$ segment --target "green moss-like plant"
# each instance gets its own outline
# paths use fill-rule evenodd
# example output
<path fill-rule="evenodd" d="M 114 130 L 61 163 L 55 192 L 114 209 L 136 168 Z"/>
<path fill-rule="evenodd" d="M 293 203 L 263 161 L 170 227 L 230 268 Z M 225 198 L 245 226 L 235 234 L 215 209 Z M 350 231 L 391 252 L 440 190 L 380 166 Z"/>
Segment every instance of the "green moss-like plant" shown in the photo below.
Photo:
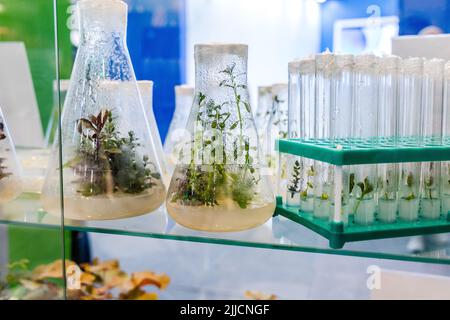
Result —
<path fill-rule="evenodd" d="M 79 186 L 78 192 L 86 197 L 117 192 L 132 194 L 138 194 L 156 185 L 161 178 L 146 154 L 142 158 L 138 158 L 136 149 L 141 146 L 133 131 L 129 131 L 127 136 L 122 136 L 116 129 L 115 119 L 111 111 L 103 108 L 97 116 L 91 115 L 86 118 L 80 118 L 77 122 L 77 130 L 81 137 L 81 142 L 75 158 L 68 162 L 65 166 L 72 168 L 79 177 L 76 182 Z"/>
<path fill-rule="evenodd" d="M 239 93 L 239 89 L 246 89 L 246 85 L 238 83 L 237 78 L 246 74 L 237 74 L 235 68 L 237 64 L 233 63 L 220 72 L 226 78 L 218 83 L 218 87 L 230 89 L 234 100 L 219 104 L 206 96 L 203 92 L 199 92 L 197 97 L 198 111 L 196 120 L 201 124 L 202 128 L 212 134 L 200 142 L 196 140 L 195 134 L 191 152 L 191 162 L 182 173 L 182 177 L 178 178 L 176 192 L 171 201 L 180 203 L 184 205 L 201 206 L 214 206 L 219 205 L 219 198 L 230 197 L 239 207 L 246 209 L 255 196 L 254 188 L 258 182 L 254 175 L 253 159 L 250 154 L 251 147 L 248 137 L 244 135 L 244 129 L 243 108 L 251 114 L 250 104 Z M 233 141 L 232 154 L 233 165 L 229 164 L 230 160 L 222 143 L 223 139 L 234 130 L 238 130 L 237 138 Z M 211 161 L 201 166 L 195 163 L 196 156 L 203 150 L 210 150 Z M 231 121 L 231 112 L 224 110 L 226 106 L 236 106 L 237 121 Z M 243 154 L 244 163 L 235 165 Z"/>

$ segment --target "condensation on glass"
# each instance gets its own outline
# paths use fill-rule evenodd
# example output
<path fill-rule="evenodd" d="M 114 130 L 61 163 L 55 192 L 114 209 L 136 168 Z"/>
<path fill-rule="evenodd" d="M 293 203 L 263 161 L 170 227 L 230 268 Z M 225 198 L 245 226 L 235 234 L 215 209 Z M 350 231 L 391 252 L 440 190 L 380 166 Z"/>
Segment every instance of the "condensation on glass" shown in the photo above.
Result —
<path fill-rule="evenodd" d="M 256 129 L 250 105 L 247 84 L 247 66 L 248 46 L 239 44 L 200 44 L 195 46 L 195 70 L 196 76 L 194 101 L 187 127 L 191 136 L 190 144 L 183 151 L 173 174 L 166 202 L 168 214 L 180 225 L 197 230 L 219 232 L 245 230 L 262 224 L 272 216 L 275 208 L 275 201 L 270 182 L 262 164 Z"/>
<path fill-rule="evenodd" d="M 101 220 L 122 218 L 140 215 L 154 211 L 164 203 L 165 187 L 162 180 L 160 164 L 155 154 L 155 146 L 140 96 L 125 40 L 127 24 L 127 5 L 122 1 L 90 0 L 80 0 L 78 4 L 81 38 L 72 73 L 62 116 L 62 169 L 59 165 L 58 140 L 55 141 L 41 198 L 45 209 L 52 214 L 60 215 L 60 195 L 59 182 L 61 169 L 64 187 L 64 213 L 66 218 L 78 220 Z"/>

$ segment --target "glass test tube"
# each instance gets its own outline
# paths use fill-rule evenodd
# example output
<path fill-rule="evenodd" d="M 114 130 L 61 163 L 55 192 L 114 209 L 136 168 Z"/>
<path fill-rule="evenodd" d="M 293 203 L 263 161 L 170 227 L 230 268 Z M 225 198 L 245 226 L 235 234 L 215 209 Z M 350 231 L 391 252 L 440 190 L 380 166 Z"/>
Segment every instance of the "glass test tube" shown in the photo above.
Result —
<path fill-rule="evenodd" d="M 300 137 L 300 60 L 289 62 L 288 67 L 289 76 L 288 99 L 288 139 L 295 139 Z M 286 158 L 287 168 L 287 184 L 285 200 L 286 206 L 300 208 L 300 194 L 301 172 L 302 171 L 301 164 L 301 157 L 287 154 L 282 154 L 282 156 Z"/>
<path fill-rule="evenodd" d="M 444 88 L 443 121 L 443 143 L 448 146 L 450 143 L 450 62 L 447 62 L 445 66 L 444 73 Z M 442 211 L 446 216 L 450 210 L 450 161 L 445 161 L 447 162 L 442 162 L 441 169 L 441 187 L 442 207 Z"/>
<path fill-rule="evenodd" d="M 377 140 L 377 115 L 378 93 L 378 58 L 372 54 L 364 54 L 355 56 L 354 61 L 353 98 L 353 134 L 355 143 L 355 147 L 375 147 Z M 354 221 L 356 224 L 367 225 L 372 224 L 375 218 L 376 204 L 375 193 L 376 195 L 376 182 L 377 171 L 376 165 L 356 165 L 351 167 L 350 184 L 352 187 L 352 196 L 354 199 L 354 206 L 352 210 L 354 214 Z"/>
<path fill-rule="evenodd" d="M 316 71 L 315 102 L 315 113 L 316 119 L 315 123 L 314 138 L 318 143 L 325 143 L 330 142 L 331 132 L 331 88 L 333 68 L 334 59 L 334 55 L 329 52 L 316 55 L 316 61 L 315 65 Z M 314 217 L 327 220 L 329 219 L 331 212 L 331 195 L 333 191 L 333 166 L 329 164 L 319 161 L 314 161 L 313 170 L 315 172 L 314 179 Z"/>
<path fill-rule="evenodd" d="M 438 59 L 424 60 L 422 107 L 422 126 L 424 141 L 425 144 L 439 145 L 442 143 L 443 125 L 442 119 L 443 113 L 443 82 L 444 60 Z M 421 218 L 434 220 L 439 219 L 441 212 L 440 189 L 440 182 L 441 162 L 427 162 L 422 164 L 421 175 L 422 180 L 421 201 Z"/>
<path fill-rule="evenodd" d="M 398 125 L 397 127 L 398 115 L 398 67 L 400 58 L 395 56 L 386 56 L 379 59 L 378 106 L 378 139 L 381 146 L 397 147 Z M 383 222 L 390 223 L 395 222 L 397 217 L 398 164 L 380 164 L 377 169 L 378 179 L 378 219 Z"/>
<path fill-rule="evenodd" d="M 352 134 L 351 128 L 352 108 L 353 65 L 354 61 L 353 55 L 347 54 L 336 54 L 334 58 L 334 65 L 332 86 L 331 113 L 331 124 L 330 133 L 333 147 L 339 149 L 348 146 L 348 142 Z M 334 179 L 334 189 L 340 182 L 342 187 L 341 198 L 341 203 L 340 217 L 339 221 L 343 221 L 344 225 L 348 224 L 349 202 L 349 166 L 344 166 L 339 168 L 335 166 Z M 334 214 L 336 201 L 335 190 L 332 193 L 331 217 Z M 338 170 L 342 170 L 340 175 Z M 336 221 L 337 217 L 332 218 Z"/>
<path fill-rule="evenodd" d="M 310 140 L 314 138 L 315 123 L 316 119 L 315 114 L 315 87 L 316 83 L 315 68 L 315 58 L 311 58 L 301 59 L 298 66 L 300 79 L 299 88 L 299 139 Z M 305 158 L 301 158 L 300 166 L 301 168 L 300 191 L 300 211 L 308 213 L 312 213 L 314 209 L 314 178 L 315 174 L 314 167 L 314 160 Z"/>
<path fill-rule="evenodd" d="M 400 62 L 399 85 L 398 127 L 399 137 L 399 144 L 405 146 L 418 146 L 422 145 L 421 114 L 422 88 L 423 58 L 406 58 Z M 400 173 L 398 190 L 399 208 L 399 219 L 403 221 L 414 221 L 418 220 L 419 210 L 420 174 L 421 164 L 417 162 L 411 163 L 400 163 L 399 168 Z"/>

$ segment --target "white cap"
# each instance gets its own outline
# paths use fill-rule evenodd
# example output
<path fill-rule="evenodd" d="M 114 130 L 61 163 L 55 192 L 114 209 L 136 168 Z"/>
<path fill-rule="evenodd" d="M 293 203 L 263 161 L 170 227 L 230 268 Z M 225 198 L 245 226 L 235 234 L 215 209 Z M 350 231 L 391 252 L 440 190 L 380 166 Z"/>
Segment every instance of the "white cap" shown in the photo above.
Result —
<path fill-rule="evenodd" d="M 328 51 L 318 54 L 315 55 L 315 66 L 316 70 L 331 70 L 332 65 L 333 67 L 334 54 L 333 54 L 327 50 Z"/>
<path fill-rule="evenodd" d="M 428 59 L 424 61 L 424 73 L 431 76 L 442 76 L 444 71 L 445 60 L 441 59 Z"/>
<path fill-rule="evenodd" d="M 287 93 L 288 89 L 288 84 L 286 83 L 275 83 L 277 84 L 273 84 L 271 88 L 271 91 L 273 95 L 274 96 L 282 94 Z"/>
<path fill-rule="evenodd" d="M 379 58 L 374 55 L 375 54 L 368 53 L 364 53 L 366 54 L 360 54 L 355 56 L 354 59 L 354 66 L 355 70 L 364 71 L 374 71 L 373 67 L 377 66 Z"/>
<path fill-rule="evenodd" d="M 343 54 L 339 53 L 334 55 L 334 63 L 336 68 L 340 68 L 339 69 L 352 67 L 354 63 L 354 56 L 351 54 Z"/>
<path fill-rule="evenodd" d="M 423 58 L 415 57 L 408 57 L 410 58 L 405 58 L 401 60 L 400 64 L 401 70 L 404 73 L 418 74 L 422 74 L 423 68 Z"/>
<path fill-rule="evenodd" d="M 188 95 L 193 96 L 194 94 L 194 87 L 186 84 L 182 84 L 184 85 L 179 85 L 175 86 L 175 94 L 178 95 Z"/>
<path fill-rule="evenodd" d="M 315 61 L 314 57 L 309 57 L 305 58 L 299 59 L 289 62 L 288 67 L 289 73 L 296 74 L 296 73 L 301 74 L 310 74 L 315 72 Z"/>
<path fill-rule="evenodd" d="M 386 55 L 379 58 L 379 67 L 380 71 L 388 72 L 391 71 L 397 71 L 401 60 L 400 57 L 393 55 Z"/>

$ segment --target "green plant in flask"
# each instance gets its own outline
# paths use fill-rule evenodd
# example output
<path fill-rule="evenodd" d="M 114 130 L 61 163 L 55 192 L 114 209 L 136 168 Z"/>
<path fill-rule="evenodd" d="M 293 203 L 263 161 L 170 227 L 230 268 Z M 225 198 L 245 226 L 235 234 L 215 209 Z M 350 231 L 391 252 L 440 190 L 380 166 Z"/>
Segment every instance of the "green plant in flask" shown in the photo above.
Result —
<path fill-rule="evenodd" d="M 258 138 L 249 102 L 246 76 L 247 54 L 247 45 L 216 45 L 196 45 L 195 50 L 196 72 L 196 92 L 187 127 L 191 135 L 191 142 L 183 149 L 172 178 L 166 202 L 168 212 L 175 221 L 183 226 L 197 230 L 222 232 L 248 229 L 264 223 L 273 213 L 275 206 L 274 196 L 270 187 L 269 178 L 262 169 L 258 145 Z"/>

